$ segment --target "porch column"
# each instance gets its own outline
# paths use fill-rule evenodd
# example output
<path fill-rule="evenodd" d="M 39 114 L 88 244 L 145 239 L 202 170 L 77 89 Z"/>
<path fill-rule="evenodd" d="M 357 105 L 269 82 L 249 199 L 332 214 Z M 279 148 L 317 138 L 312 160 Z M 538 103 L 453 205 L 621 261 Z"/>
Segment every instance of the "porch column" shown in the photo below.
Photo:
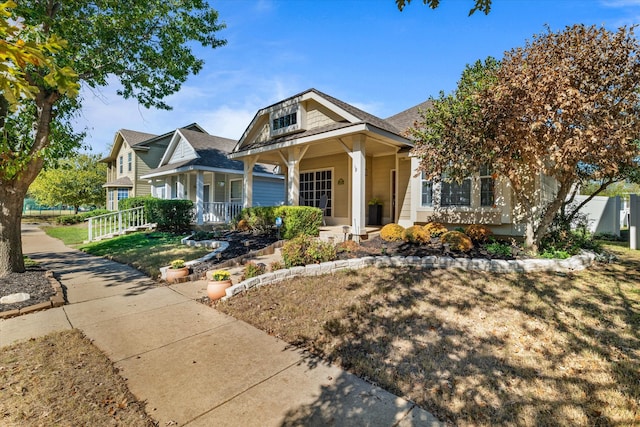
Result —
<path fill-rule="evenodd" d="M 286 179 L 287 193 L 287 205 L 292 206 L 299 206 L 299 182 L 300 162 L 306 153 L 308 146 L 303 147 L 292 147 L 288 150 L 286 159 L 280 154 L 287 167 L 287 175 Z"/>
<path fill-rule="evenodd" d="M 199 226 L 203 224 L 204 202 L 204 173 L 201 171 L 197 171 L 196 184 L 196 222 Z"/>
<path fill-rule="evenodd" d="M 353 141 L 353 147 L 349 155 L 352 160 L 352 235 L 359 236 L 365 233 L 365 199 L 366 177 L 365 173 L 366 163 L 365 136 L 361 135 L 355 135 Z"/>
<path fill-rule="evenodd" d="M 258 159 L 258 156 L 253 157 L 243 158 L 244 167 L 243 186 L 243 208 L 247 208 L 252 206 L 253 175 L 253 169 Z"/>
<path fill-rule="evenodd" d="M 167 177 L 166 176 L 164 185 L 165 189 L 165 192 L 164 199 L 170 199 L 172 198 L 171 193 L 171 189 L 172 187 L 171 182 L 171 178 Z"/>

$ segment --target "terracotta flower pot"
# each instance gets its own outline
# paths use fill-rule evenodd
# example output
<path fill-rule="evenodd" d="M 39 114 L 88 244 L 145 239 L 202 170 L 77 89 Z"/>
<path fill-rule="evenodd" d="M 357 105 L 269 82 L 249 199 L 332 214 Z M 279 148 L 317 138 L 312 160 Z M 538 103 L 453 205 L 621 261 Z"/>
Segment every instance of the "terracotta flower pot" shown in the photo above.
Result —
<path fill-rule="evenodd" d="M 183 267 L 181 268 L 170 268 L 166 270 L 166 280 L 168 283 L 172 283 L 176 282 L 177 279 L 188 276 L 189 274 L 189 267 Z"/>
<path fill-rule="evenodd" d="M 207 291 L 209 299 L 213 301 L 217 300 L 225 296 L 227 292 L 225 292 L 228 287 L 232 286 L 232 282 L 229 278 L 229 280 L 217 281 L 209 281 L 207 287 Z"/>

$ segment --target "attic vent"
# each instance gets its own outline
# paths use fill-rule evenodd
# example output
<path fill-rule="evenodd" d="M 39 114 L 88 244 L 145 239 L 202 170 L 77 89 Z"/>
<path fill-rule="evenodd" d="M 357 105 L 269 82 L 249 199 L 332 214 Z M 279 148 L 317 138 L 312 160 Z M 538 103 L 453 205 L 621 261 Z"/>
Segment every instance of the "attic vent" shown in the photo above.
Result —
<path fill-rule="evenodd" d="M 291 106 L 274 111 L 270 114 L 270 134 L 272 137 L 306 130 L 305 121 L 306 121 L 306 117 L 304 109 L 299 103 L 295 105 Z"/>

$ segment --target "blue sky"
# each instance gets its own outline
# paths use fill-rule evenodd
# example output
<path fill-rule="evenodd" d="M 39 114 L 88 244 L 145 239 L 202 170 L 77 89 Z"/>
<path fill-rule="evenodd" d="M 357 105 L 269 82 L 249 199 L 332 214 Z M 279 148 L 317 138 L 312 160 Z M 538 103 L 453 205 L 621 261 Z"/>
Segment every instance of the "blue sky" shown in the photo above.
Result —
<path fill-rule="evenodd" d="M 213 50 L 197 48 L 198 55 L 205 60 L 204 69 L 185 83 L 180 92 L 166 99 L 175 108 L 171 111 L 147 110 L 131 100 L 124 100 L 116 95 L 117 83 L 98 91 L 83 88 L 84 109 L 76 124 L 78 130 L 86 128 L 88 135 L 86 141 L 93 153 L 106 154 L 117 130 L 123 128 L 159 134 L 196 122 L 211 134 L 238 139 L 258 109 L 313 87 L 384 119 L 440 93 L 453 90 L 465 65 L 490 56 L 501 58 L 506 50 L 521 46 L 534 35 L 545 31 L 545 24 L 555 31 L 576 23 L 602 25 L 613 30 L 620 26 L 640 23 L 640 0 L 494 0 L 489 16 L 479 12 L 467 16 L 474 0 L 442 0 L 439 9 L 432 10 L 415 0 L 402 12 L 397 11 L 394 0 L 210 0 L 227 28 L 218 34 L 228 41 L 227 45 Z"/>

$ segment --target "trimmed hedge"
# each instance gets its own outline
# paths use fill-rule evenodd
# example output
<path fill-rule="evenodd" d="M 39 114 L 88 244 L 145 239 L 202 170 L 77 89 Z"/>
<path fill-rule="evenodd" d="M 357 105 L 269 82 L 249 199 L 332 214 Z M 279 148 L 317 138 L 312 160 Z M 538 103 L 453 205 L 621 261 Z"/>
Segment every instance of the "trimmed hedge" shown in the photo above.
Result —
<path fill-rule="evenodd" d="M 73 215 L 64 215 L 57 218 L 56 221 L 59 224 L 65 225 L 69 225 L 78 223 L 83 222 L 89 218 L 92 217 L 111 213 L 111 211 L 104 209 L 96 209 L 96 210 L 80 213 Z"/>
<path fill-rule="evenodd" d="M 430 234 L 425 231 L 422 226 L 416 225 L 407 228 L 403 231 L 402 235 L 402 239 L 407 242 L 415 244 L 423 244 L 429 242 L 431 237 Z"/>
<path fill-rule="evenodd" d="M 281 230 L 281 234 L 283 238 L 288 240 L 301 235 L 318 236 L 323 219 L 323 211 L 317 207 L 299 206 L 280 206 L 275 208 L 274 213 L 274 217 L 281 217 L 283 224 Z"/>
<path fill-rule="evenodd" d="M 157 223 L 157 231 L 164 231 L 177 233 L 189 231 L 194 218 L 194 203 L 190 200 L 173 200 L 159 199 L 149 196 L 142 196 L 119 200 L 119 206 L 120 210 L 130 209 L 135 207 L 144 206 L 146 221 L 150 223 Z"/>

